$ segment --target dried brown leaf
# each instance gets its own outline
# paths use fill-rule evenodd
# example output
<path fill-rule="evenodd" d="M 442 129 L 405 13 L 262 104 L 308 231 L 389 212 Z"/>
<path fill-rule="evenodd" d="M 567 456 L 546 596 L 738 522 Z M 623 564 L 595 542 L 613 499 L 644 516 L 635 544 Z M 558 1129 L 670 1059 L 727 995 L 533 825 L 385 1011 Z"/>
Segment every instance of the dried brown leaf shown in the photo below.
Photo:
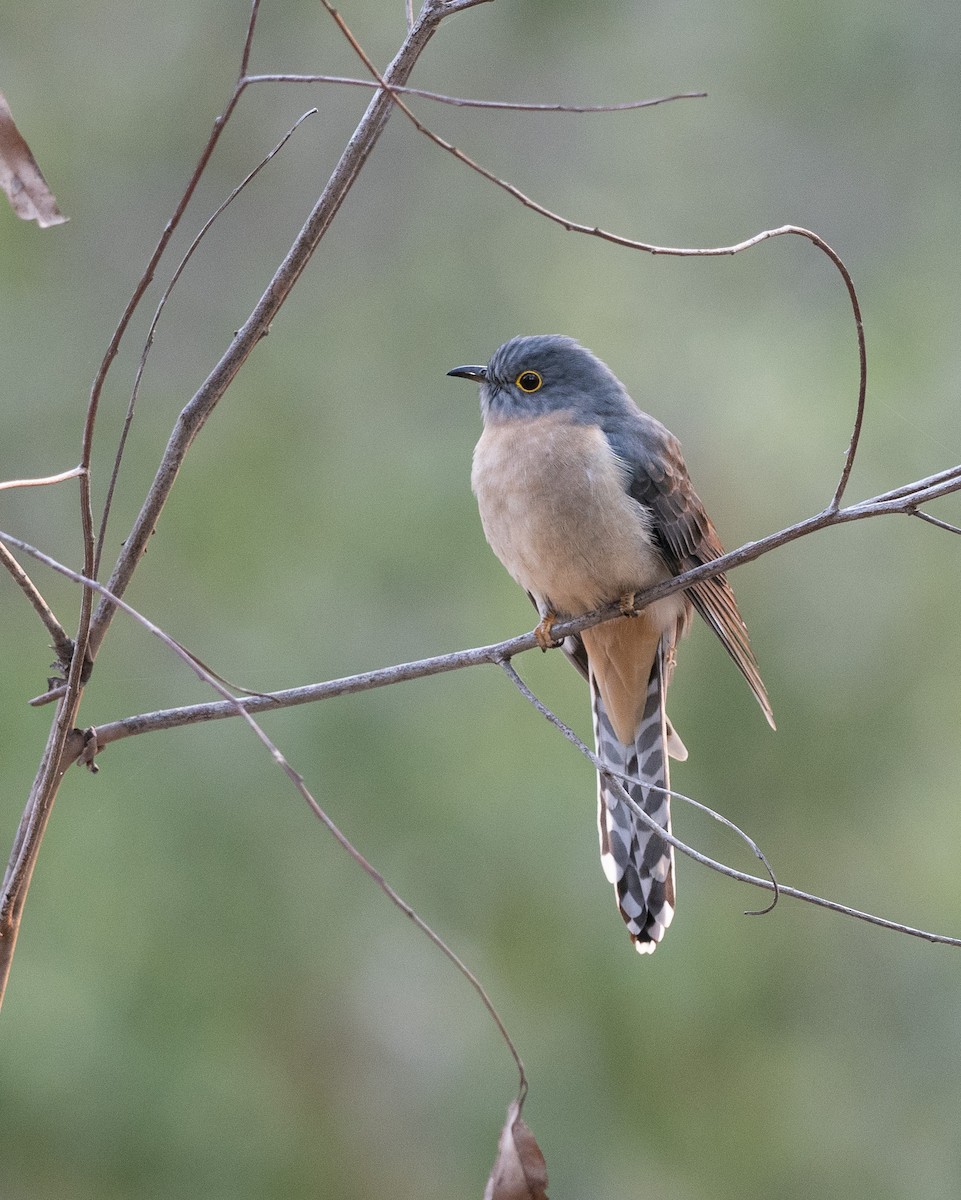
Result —
<path fill-rule="evenodd" d="M 0 186 L 6 192 L 15 213 L 23 220 L 34 220 L 43 228 L 63 223 L 68 219 L 61 212 L 26 142 L 18 130 L 5 97 L 0 91 Z"/>
<path fill-rule="evenodd" d="M 519 1105 L 515 1100 L 509 1107 L 506 1121 L 500 1136 L 497 1156 L 484 1193 L 484 1200 L 547 1200 L 547 1172 L 545 1159 L 530 1129 L 521 1118 Z"/>

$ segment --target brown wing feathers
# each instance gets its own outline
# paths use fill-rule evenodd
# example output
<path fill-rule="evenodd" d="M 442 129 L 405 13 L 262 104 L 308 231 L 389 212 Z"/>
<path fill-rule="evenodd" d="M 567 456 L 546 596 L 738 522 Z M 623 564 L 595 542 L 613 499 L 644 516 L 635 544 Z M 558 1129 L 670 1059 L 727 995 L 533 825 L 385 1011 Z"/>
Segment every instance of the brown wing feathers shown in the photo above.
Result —
<path fill-rule="evenodd" d="M 668 566 L 675 575 L 719 558 L 725 552 L 716 531 L 690 481 L 677 440 L 654 418 L 641 413 L 642 420 L 638 438 L 631 447 L 632 454 L 617 448 L 633 472 L 629 490 L 635 499 L 649 507 L 653 517 L 653 531 Z M 695 608 L 715 633 L 751 687 L 770 725 L 774 727 L 773 713 L 732 588 L 722 573 L 692 586 L 687 592 Z"/>

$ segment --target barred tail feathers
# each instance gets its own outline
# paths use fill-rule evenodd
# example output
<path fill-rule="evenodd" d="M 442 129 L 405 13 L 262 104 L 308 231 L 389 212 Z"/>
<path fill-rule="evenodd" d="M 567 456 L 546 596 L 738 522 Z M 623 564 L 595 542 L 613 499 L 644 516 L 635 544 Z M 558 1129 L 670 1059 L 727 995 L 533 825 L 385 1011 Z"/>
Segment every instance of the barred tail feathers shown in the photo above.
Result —
<path fill-rule="evenodd" d="M 645 825 L 616 793 L 602 775 L 598 780 L 598 819 L 602 868 L 610 882 L 615 886 L 618 908 L 638 953 L 653 953 L 673 918 L 675 902 L 673 847 Z M 642 714 L 632 745 L 626 745 L 618 739 L 593 674 L 591 684 L 597 756 L 614 772 L 640 782 L 622 784 L 635 803 L 670 833 L 668 745 L 678 758 L 686 753 L 666 719 L 664 699 L 669 670 L 667 652 L 663 639 L 655 652 Z"/>

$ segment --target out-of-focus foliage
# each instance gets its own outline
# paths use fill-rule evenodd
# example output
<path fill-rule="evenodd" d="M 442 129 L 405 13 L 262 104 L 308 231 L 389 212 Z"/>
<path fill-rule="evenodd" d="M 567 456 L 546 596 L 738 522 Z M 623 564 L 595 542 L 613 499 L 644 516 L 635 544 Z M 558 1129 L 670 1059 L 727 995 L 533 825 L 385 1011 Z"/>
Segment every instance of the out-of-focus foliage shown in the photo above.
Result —
<path fill-rule="evenodd" d="M 478 419 L 473 389 L 444 375 L 520 332 L 565 331 L 591 346 L 682 439 L 695 482 L 730 547 L 804 517 L 830 498 L 846 447 L 856 390 L 855 334 L 839 278 L 810 245 L 781 239 L 734 260 L 653 259 L 570 234 L 536 217 L 423 141 L 398 113 L 293 297 L 194 446 L 129 598 L 226 676 L 255 690 L 301 683 L 498 639 L 531 626 L 533 612 L 485 547 L 467 481 Z M 784 901 L 765 919 L 741 916 L 760 896 L 682 861 L 677 921 L 652 961 L 632 954 L 596 859 L 591 768 L 490 668 L 276 714 L 266 725 L 342 828 L 481 976 L 522 1049 L 533 1084 L 525 1114 L 547 1158 L 552 1197 L 957 1197 L 961 1188 L 961 955 Z M 0 1195 L 12 1198 L 438 1198 L 481 1194 L 515 1076 L 489 1019 L 461 979 L 340 852 L 244 728 L 227 722 L 124 743 L 66 782 L 42 850 L 0 1029 Z M 489 98 L 605 103 L 704 87 L 709 99 L 608 116 L 544 116 L 416 106 L 438 131 L 560 212 L 660 244 L 722 245 L 790 220 L 817 229 L 846 259 L 861 290 L 871 359 L 869 413 L 851 499 L 923 476 L 960 460 L 957 199 L 961 191 L 961 20 L 955 3 L 657 4 L 500 0 L 447 22 L 420 63 L 414 83 Z M 772 735 L 736 673 L 702 627 L 682 649 L 671 712 L 692 754 L 674 784 L 748 828 L 785 881 L 927 928 L 958 932 L 961 541 L 918 522 L 888 519 L 812 538 L 763 559 L 733 578 L 780 722 Z M 249 4 L 183 0 L 157 5 L 49 2 L 4 13 L 0 80 L 70 224 L 43 233 L 0 209 L 0 476 L 45 475 L 76 464 L 86 393 L 108 338 L 232 82 Z M 269 85 L 246 95 L 104 394 L 96 466 L 100 497 L 152 305 L 195 229 L 306 107 L 321 110 L 214 228 L 167 309 L 147 371 L 104 559 L 115 557 L 175 417 L 263 290 L 367 102 L 360 90 Z M 43 688 L 50 655 L 42 629 L 10 581 L 2 578 L 2 842 L 10 845 L 51 716 L 24 703 Z M 115 622 L 82 710 L 89 724 L 205 696 L 200 684 L 126 619 Z M 253 69 L 363 74 L 331 22 L 314 2 L 265 0 Z M 0 525 L 78 565 L 77 493 L 73 485 L 3 497 Z M 343 13 L 378 62 L 387 62 L 403 33 L 402 0 L 344 0 Z M 519 663 L 546 702 L 587 733 L 583 682 L 555 654 Z M 753 860 L 723 829 L 679 804 L 675 828 L 688 841 L 751 870 Z M 62 579 L 37 578 L 69 627 L 77 596 Z"/>

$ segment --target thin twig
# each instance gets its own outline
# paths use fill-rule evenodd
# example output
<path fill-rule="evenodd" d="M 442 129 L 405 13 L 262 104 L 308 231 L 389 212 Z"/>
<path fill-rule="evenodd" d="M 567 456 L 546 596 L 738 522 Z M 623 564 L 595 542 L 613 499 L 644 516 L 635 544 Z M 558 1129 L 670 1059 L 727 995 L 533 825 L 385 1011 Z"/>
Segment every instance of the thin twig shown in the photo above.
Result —
<path fill-rule="evenodd" d="M 408 86 L 394 86 L 390 90 L 397 94 L 413 96 L 452 106 L 491 110 L 554 114 L 596 114 L 634 111 L 687 99 L 702 99 L 708 97 L 705 91 L 682 92 L 654 98 L 610 104 L 592 105 L 506 101 L 458 97 L 425 89 Z M 383 86 L 378 80 L 326 74 L 278 73 L 258 73 L 247 77 L 244 82 L 248 85 L 268 83 L 327 84 L 357 87 L 376 90 Z"/>
<path fill-rule="evenodd" d="M 875 500 L 880 501 L 898 500 L 910 496 L 916 496 L 922 492 L 927 492 L 941 485 L 961 478 L 961 465 L 956 465 L 921 480 L 915 481 L 880 494 Z"/>
<path fill-rule="evenodd" d="M 577 734 L 538 698 L 507 659 L 498 662 L 521 695 L 573 745 L 591 762 L 595 770 L 615 786 L 619 796 L 638 817 L 646 827 L 690 858 L 723 874 L 730 875 L 732 869 L 692 848 L 656 822 L 651 816 L 642 809 L 626 790 L 625 783 L 642 784 L 641 780 L 613 771 L 579 738 Z M 644 783 L 645 787 L 697 807 L 728 827 L 749 847 L 767 871 L 774 894 L 774 901 L 763 913 L 771 911 L 776 903 L 779 891 L 776 877 L 765 855 L 755 841 L 734 823 L 706 805 L 672 789 Z"/>
<path fill-rule="evenodd" d="M 119 350 L 122 339 L 146 291 L 152 282 L 158 265 L 189 204 L 204 173 L 222 134 L 246 87 L 245 82 L 261 0 L 252 0 L 237 80 L 224 111 L 216 118 L 193 172 L 149 259 L 112 336 L 92 386 L 83 433 L 83 464 L 89 468 L 92 456 L 95 425 L 101 396 L 108 372 Z M 85 529 L 85 538 L 92 545 L 93 559 L 88 574 L 94 578 L 99 571 L 104 542 L 106 522 L 102 520 L 98 538 L 94 547 L 91 510 L 89 532 Z M 87 639 L 86 623 L 81 630 L 81 639 Z M 90 507 L 89 491 L 85 499 L 85 509 Z"/>
<path fill-rule="evenodd" d="M 0 483 L 0 490 L 14 489 L 47 486 L 80 477 L 86 474 L 86 467 L 78 466 L 69 470 L 51 476 L 4 481 Z"/>
<path fill-rule="evenodd" d="M 921 510 L 915 509 L 912 515 L 939 528 L 952 533 L 961 534 L 961 528 L 955 525 L 935 517 Z"/>
<path fill-rule="evenodd" d="M 93 589 L 83 588 L 74 647 L 66 679 L 59 691 L 57 707 L 40 763 L 24 809 L 5 872 L 0 911 L 0 1006 L 3 1000 L 21 924 L 23 910 L 42 841 L 63 774 L 66 747 L 74 734 L 84 683 L 91 667 L 95 648 L 90 643 Z M 242 88 L 236 87 L 224 115 L 218 119 L 171 220 L 166 227 L 116 327 L 92 385 L 83 427 L 79 494 L 84 576 L 92 580 L 98 572 L 101 547 L 95 541 L 90 471 L 97 414 L 106 377 L 128 325 L 152 279 L 154 270 L 204 171 L 229 114 L 237 104 Z M 241 75 L 246 69 L 260 0 L 253 0 L 242 60 Z"/>
<path fill-rule="evenodd" d="M 314 252 L 375 145 L 394 107 L 388 92 L 376 92 L 298 237 L 276 271 L 262 298 L 178 420 L 140 512 L 114 566 L 107 591 L 93 614 L 94 587 L 84 585 L 73 655 L 41 761 L 23 813 L 5 873 L 0 912 L 0 1005 L 9 976 L 24 906 L 43 837 L 69 756 L 65 751 L 74 738 L 83 687 L 117 606 L 114 601 L 125 591 L 141 559 L 188 450 L 216 404 L 265 332 Z M 155 269 L 197 187 L 224 128 L 244 90 L 260 0 L 253 0 L 237 82 L 223 114 L 216 119 L 195 169 L 140 278 L 112 336 L 91 388 L 82 434 L 80 501 L 83 547 L 83 578 L 92 582 L 99 572 L 102 544 L 95 539 L 90 474 L 97 417 L 105 380 L 133 315 L 152 280 Z M 402 86 L 443 18 L 472 6 L 480 0 L 428 0 L 385 74 L 391 84 Z"/>
<path fill-rule="evenodd" d="M 6 569 L 24 593 L 37 613 L 53 640 L 59 664 L 66 670 L 71 660 L 73 648 L 72 641 L 29 576 L 5 545 L 0 542 L 0 565 Z"/>
<path fill-rule="evenodd" d="M 0 545 L 0 563 L 9 573 L 28 599 L 52 638 L 59 666 L 65 671 L 69 668 L 74 648 L 73 642 L 27 573 L 5 546 Z M 0 490 L 40 487 L 52 485 L 86 475 L 86 468 L 79 466 L 51 476 L 4 481 L 0 483 Z"/>

